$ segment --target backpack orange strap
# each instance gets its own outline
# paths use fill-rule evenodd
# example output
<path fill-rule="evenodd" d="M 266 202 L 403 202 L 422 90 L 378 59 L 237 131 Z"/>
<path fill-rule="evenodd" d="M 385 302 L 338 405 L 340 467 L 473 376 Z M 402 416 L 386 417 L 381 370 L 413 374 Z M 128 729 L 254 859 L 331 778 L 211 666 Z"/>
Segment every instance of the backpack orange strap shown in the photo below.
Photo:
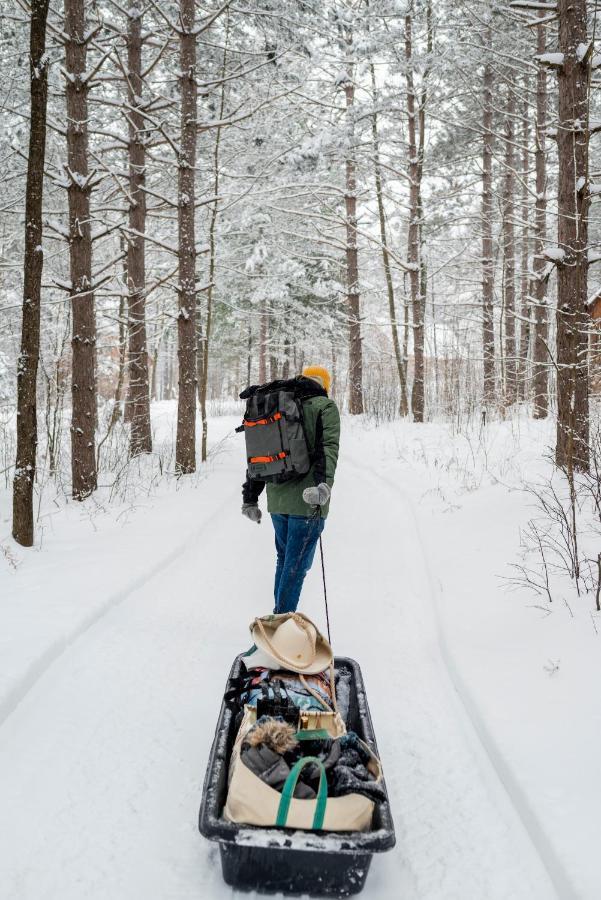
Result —
<path fill-rule="evenodd" d="M 282 414 L 280 412 L 276 412 L 273 416 L 258 420 L 248 420 L 244 419 L 242 424 L 246 427 L 254 427 L 258 425 L 265 425 L 270 424 L 282 418 Z"/>
<path fill-rule="evenodd" d="M 288 455 L 286 451 L 283 451 L 273 456 L 266 456 L 250 457 L 249 460 L 250 463 L 270 463 L 276 461 L 276 460 L 285 458 Z"/>

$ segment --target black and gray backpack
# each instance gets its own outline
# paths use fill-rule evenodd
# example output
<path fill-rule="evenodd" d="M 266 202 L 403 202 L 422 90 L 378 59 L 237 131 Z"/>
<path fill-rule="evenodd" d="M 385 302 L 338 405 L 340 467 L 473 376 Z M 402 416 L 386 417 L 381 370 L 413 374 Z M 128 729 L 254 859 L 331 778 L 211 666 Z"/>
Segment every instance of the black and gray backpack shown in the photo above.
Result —
<path fill-rule="evenodd" d="M 252 479 L 272 483 L 281 483 L 301 477 L 308 473 L 312 464 L 312 453 L 308 444 L 304 425 L 302 401 L 315 392 L 307 388 L 308 379 L 299 377 L 294 379 L 274 381 L 264 385 L 253 385 L 240 394 L 240 398 L 246 400 L 246 408 L 242 425 L 236 430 L 245 434 L 248 476 Z M 325 393 L 321 390 L 314 393 Z"/>

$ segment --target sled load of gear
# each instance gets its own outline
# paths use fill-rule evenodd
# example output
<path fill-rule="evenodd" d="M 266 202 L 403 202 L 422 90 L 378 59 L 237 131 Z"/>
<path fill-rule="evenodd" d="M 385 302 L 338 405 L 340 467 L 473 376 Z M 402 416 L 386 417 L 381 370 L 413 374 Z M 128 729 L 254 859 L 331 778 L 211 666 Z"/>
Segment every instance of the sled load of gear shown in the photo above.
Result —
<path fill-rule="evenodd" d="M 392 848 L 396 839 L 359 666 L 351 660 L 333 657 L 331 645 L 307 616 L 296 612 L 256 617 L 250 625 L 252 648 L 236 658 L 228 681 L 209 763 L 200 815 L 200 830 L 207 838 L 219 841 L 225 881 L 236 887 L 260 891 L 345 896 L 362 890 L 373 853 Z"/>

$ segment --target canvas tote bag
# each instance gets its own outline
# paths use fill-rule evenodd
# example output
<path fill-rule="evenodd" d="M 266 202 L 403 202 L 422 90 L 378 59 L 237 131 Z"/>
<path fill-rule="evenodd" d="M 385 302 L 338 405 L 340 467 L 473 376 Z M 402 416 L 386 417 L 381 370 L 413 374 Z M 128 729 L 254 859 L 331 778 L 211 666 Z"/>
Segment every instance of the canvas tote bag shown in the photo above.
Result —
<path fill-rule="evenodd" d="M 309 830 L 340 831 L 364 831 L 370 828 L 373 814 L 374 802 L 361 794 L 353 793 L 338 797 L 327 798 L 327 781 L 322 762 L 313 757 L 303 757 L 295 765 L 288 776 L 281 794 L 265 783 L 244 764 L 239 755 L 232 761 L 231 776 L 227 800 L 224 810 L 224 817 L 232 822 L 269 827 L 284 827 Z M 317 799 L 297 799 L 293 796 L 297 781 L 302 769 L 309 762 L 315 762 L 321 769 Z M 379 782 L 382 777 L 380 763 L 368 747 L 364 744 L 371 757 L 368 767 Z"/>

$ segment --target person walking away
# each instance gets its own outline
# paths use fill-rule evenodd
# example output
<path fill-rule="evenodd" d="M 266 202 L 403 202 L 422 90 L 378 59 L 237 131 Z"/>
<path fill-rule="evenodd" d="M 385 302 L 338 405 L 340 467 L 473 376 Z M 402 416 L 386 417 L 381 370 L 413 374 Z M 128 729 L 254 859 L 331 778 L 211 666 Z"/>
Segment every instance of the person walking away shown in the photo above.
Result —
<path fill-rule="evenodd" d="M 340 427 L 340 414 L 335 402 L 329 398 L 330 376 L 328 370 L 320 366 L 310 366 L 303 369 L 302 375 L 282 384 L 294 390 L 302 405 L 305 431 L 312 461 L 309 473 L 294 480 L 279 484 L 267 483 L 267 506 L 275 530 L 276 566 L 274 588 L 274 613 L 292 612 L 297 609 L 305 577 L 313 562 L 317 543 L 325 526 L 339 453 Z M 250 478 L 248 473 L 242 489 L 243 502 L 241 513 L 251 521 L 260 524 L 262 516 L 258 501 L 265 485 L 263 481 Z"/>

